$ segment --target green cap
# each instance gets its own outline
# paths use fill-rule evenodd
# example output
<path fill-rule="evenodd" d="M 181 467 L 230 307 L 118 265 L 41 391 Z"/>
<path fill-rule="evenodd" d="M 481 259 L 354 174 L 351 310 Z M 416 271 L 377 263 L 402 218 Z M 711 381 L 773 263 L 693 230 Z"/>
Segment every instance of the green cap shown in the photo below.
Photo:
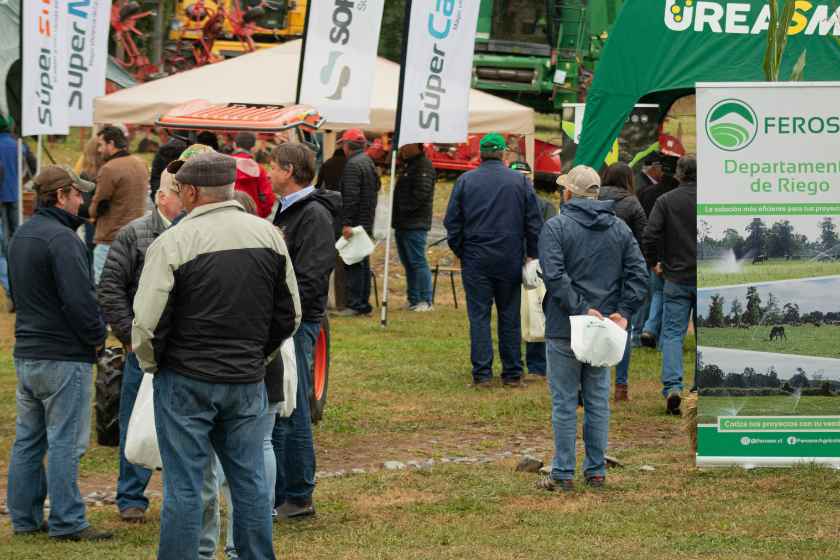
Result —
<path fill-rule="evenodd" d="M 480 150 L 483 152 L 498 152 L 507 150 L 507 144 L 504 136 L 498 133 L 489 133 L 482 138 L 480 142 Z"/>

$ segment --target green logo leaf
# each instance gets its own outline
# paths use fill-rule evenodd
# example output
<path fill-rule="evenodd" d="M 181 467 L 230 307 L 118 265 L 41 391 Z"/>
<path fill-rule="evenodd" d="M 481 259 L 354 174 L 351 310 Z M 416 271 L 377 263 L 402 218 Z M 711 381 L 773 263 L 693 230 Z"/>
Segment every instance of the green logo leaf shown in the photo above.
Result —
<path fill-rule="evenodd" d="M 710 110 L 706 120 L 706 133 L 711 142 L 720 149 L 726 151 L 736 151 L 744 149 L 752 143 L 758 133 L 758 119 L 756 113 L 749 105 L 742 101 L 734 99 L 728 99 L 718 103 Z"/>

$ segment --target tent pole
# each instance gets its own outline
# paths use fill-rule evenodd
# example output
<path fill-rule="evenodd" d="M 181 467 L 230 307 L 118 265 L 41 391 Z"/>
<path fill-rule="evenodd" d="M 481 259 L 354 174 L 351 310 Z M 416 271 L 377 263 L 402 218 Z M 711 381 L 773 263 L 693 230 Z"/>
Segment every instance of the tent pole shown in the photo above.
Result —
<path fill-rule="evenodd" d="M 388 209 L 388 226 L 386 231 L 385 248 L 385 258 L 383 288 L 383 295 L 381 307 L 381 327 L 387 327 L 387 315 L 390 257 L 393 210 L 393 206 L 396 182 L 396 171 L 397 151 L 395 145 L 392 154 Z"/>
<path fill-rule="evenodd" d="M 42 165 L 43 151 L 43 135 L 38 134 L 37 138 L 36 171 L 36 175 L 40 174 L 41 169 Z"/>
<path fill-rule="evenodd" d="M 23 224 L 23 177 L 24 173 L 23 164 L 23 139 L 19 135 L 18 140 L 17 160 L 18 176 L 18 190 L 17 194 L 18 206 L 18 224 Z"/>

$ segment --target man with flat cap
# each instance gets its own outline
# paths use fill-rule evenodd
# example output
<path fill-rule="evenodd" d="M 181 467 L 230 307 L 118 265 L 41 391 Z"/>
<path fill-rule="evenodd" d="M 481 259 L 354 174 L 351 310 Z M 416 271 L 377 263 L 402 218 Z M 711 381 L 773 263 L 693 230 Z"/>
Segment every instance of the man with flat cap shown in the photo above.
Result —
<path fill-rule="evenodd" d="M 608 444 L 610 376 L 610 368 L 593 366 L 578 361 L 571 347 L 571 315 L 589 315 L 614 322 L 626 331 L 631 316 L 641 305 L 646 294 L 647 273 L 640 249 L 629 227 L 614 214 L 614 201 L 598 201 L 602 181 L 595 169 L 580 165 L 558 179 L 557 183 L 564 188 L 561 211 L 544 225 L 539 243 L 539 257 L 547 292 L 543 302 L 546 319 L 545 331 L 549 387 L 552 400 L 552 419 L 555 441 L 555 455 L 549 476 L 538 481 L 538 487 L 547 490 L 572 491 L 576 464 L 577 410 L 580 390 L 584 408 L 584 425 L 585 459 L 583 465 L 585 483 L 592 487 L 602 487 L 605 480 L 605 452 Z"/>
<path fill-rule="evenodd" d="M 162 233 L 149 248 L 134 303 L 132 345 L 143 370 L 154 373 L 154 398 L 156 427 L 165 476 L 158 559 L 197 559 L 203 512 L 201 488 L 211 452 L 216 451 L 232 491 L 234 536 L 239 559 L 275 559 L 272 547 L 271 499 L 267 486 L 263 460 L 263 437 L 268 403 L 264 381 L 267 363 L 278 351 L 283 340 L 292 336 L 300 323 L 301 311 L 295 275 L 283 237 L 271 223 L 249 214 L 233 199 L 237 160 L 219 153 L 207 153 L 170 164 L 186 215 L 176 226 Z"/>
<path fill-rule="evenodd" d="M 9 465 L 7 504 L 15 534 L 46 532 L 53 538 L 72 541 L 108 539 L 110 534 L 94 530 L 86 519 L 85 508 L 77 485 L 79 463 L 90 438 L 91 402 L 93 363 L 106 338 L 106 328 L 98 308 L 88 251 L 75 231 L 85 222 L 76 215 L 83 201 L 82 194 L 93 191 L 94 184 L 82 180 L 66 167 L 48 166 L 33 180 L 39 206 L 32 218 L 17 230 L 9 249 L 9 272 L 12 296 L 17 309 L 14 356 L 17 379 L 16 401 L 17 407 L 16 434 Z M 44 522 L 44 502 L 48 494 L 51 501 L 48 523 Z"/>

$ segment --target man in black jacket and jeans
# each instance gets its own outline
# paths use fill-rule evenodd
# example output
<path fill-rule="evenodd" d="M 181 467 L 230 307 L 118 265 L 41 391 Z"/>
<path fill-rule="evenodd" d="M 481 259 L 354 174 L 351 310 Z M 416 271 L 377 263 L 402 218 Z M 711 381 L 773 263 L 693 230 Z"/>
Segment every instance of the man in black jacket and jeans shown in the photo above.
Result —
<path fill-rule="evenodd" d="M 17 230 L 9 249 L 9 267 L 12 295 L 17 308 L 14 357 L 18 383 L 16 394 L 17 413 L 16 432 L 8 471 L 7 504 L 14 532 L 21 535 L 48 531 L 52 538 L 77 541 L 107 539 L 112 535 L 93 530 L 88 523 L 77 483 L 79 462 L 90 438 L 92 366 L 106 339 L 106 329 L 97 305 L 90 262 L 84 242 L 75 234 L 84 221 L 77 216 L 83 193 L 93 191 L 94 185 L 79 178 L 67 167 L 47 166 L 34 180 L 39 206 L 34 216 Z M 50 500 L 49 527 L 44 521 L 44 503 L 48 493 Z M 46 470 L 44 466 L 45 454 L 48 458 Z"/>
<path fill-rule="evenodd" d="M 408 305 L 412 311 L 421 312 L 432 311 L 432 279 L 426 253 L 427 236 L 431 226 L 436 175 L 431 161 L 425 157 L 423 144 L 409 144 L 400 148 L 399 156 L 405 165 L 403 172 L 397 182 L 394 195 L 394 210 L 393 224 L 399 257 L 406 271 Z"/>
<path fill-rule="evenodd" d="M 366 140 L 360 129 L 349 129 L 342 136 L 342 148 L 347 156 L 347 161 L 340 182 L 340 191 L 342 195 L 342 234 L 347 240 L 351 237 L 353 227 L 362 226 L 371 237 L 373 233 L 373 227 L 380 181 L 373 161 L 364 151 Z M 351 265 L 345 265 L 347 285 L 347 309 L 338 312 L 339 315 L 348 316 L 368 315 L 373 311 L 369 301 L 371 288 L 371 275 L 369 258 L 365 257 L 361 262 Z"/>
<path fill-rule="evenodd" d="M 277 474 L 275 490 L 275 504 L 279 516 L 285 518 L 301 517 L 314 514 L 312 496 L 315 485 L 315 456 L 312 436 L 309 403 L 313 351 L 326 311 L 330 275 L 336 259 L 334 224 L 339 218 L 341 207 L 341 198 L 339 194 L 326 189 L 316 189 L 312 184 L 315 174 L 315 154 L 303 144 L 288 143 L 277 146 L 272 153 L 272 164 L 270 175 L 275 192 L 280 196 L 280 204 L 274 222 L 283 232 L 296 275 L 301 303 L 302 322 L 294 338 L 298 372 L 297 405 L 290 418 L 277 418 L 272 439 L 277 457 Z"/>
<path fill-rule="evenodd" d="M 666 399 L 666 409 L 669 414 L 680 415 L 681 395 L 683 387 L 683 342 L 692 313 L 696 307 L 696 230 L 697 162 L 695 157 L 688 155 L 678 161 L 676 177 L 681 183 L 679 187 L 663 195 L 657 200 L 644 233 L 642 247 L 648 266 L 665 276 L 663 322 L 661 335 L 663 395 Z M 660 260 L 660 248 L 662 249 L 661 262 L 661 272 L 657 264 Z"/>

